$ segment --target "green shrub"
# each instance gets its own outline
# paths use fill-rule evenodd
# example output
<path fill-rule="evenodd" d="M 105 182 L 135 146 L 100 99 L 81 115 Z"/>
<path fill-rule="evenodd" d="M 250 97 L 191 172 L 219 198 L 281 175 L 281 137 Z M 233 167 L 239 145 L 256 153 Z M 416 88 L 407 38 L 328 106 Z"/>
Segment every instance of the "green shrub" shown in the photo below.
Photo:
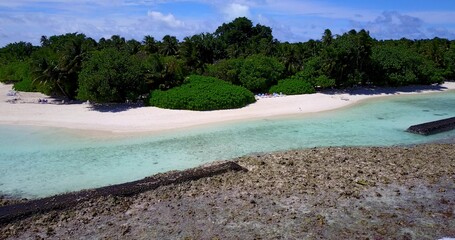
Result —
<path fill-rule="evenodd" d="M 11 62 L 4 65 L 0 65 L 0 82 L 13 83 L 14 83 L 26 80 L 31 80 L 31 74 L 30 65 L 29 61 L 13 61 L 15 62 Z"/>
<path fill-rule="evenodd" d="M 14 89 L 17 91 L 30 92 L 34 92 L 38 91 L 37 88 L 37 84 L 34 84 L 32 80 L 28 79 L 17 82 L 15 82 L 14 85 Z"/>
<path fill-rule="evenodd" d="M 29 92 L 42 92 L 46 94 L 50 94 L 49 88 L 46 84 L 42 83 L 38 83 L 33 81 L 33 75 L 31 69 L 30 62 L 27 58 L 27 60 L 15 61 L 8 63 L 4 65 L 0 66 L 0 82 L 10 83 L 14 83 L 14 89 L 18 91 Z"/>
<path fill-rule="evenodd" d="M 244 59 L 237 58 L 235 59 L 230 59 L 222 60 L 214 64 L 208 65 L 206 70 L 205 75 L 213 77 L 232 83 L 236 85 L 240 85 L 239 75 L 243 65 L 244 61 Z"/>
<path fill-rule="evenodd" d="M 291 78 L 309 82 L 314 88 L 326 88 L 335 87 L 336 83 L 335 79 L 330 78 L 327 76 L 323 74 L 322 75 L 316 70 L 316 66 L 315 65 L 317 64 L 318 58 L 313 58 L 313 59 L 309 61 L 304 70 L 297 73 L 293 76 Z"/>
<path fill-rule="evenodd" d="M 271 87 L 269 92 L 272 93 L 282 93 L 288 95 L 306 94 L 310 94 L 315 92 L 315 90 L 311 84 L 306 81 L 304 81 L 297 79 L 293 79 L 292 78 L 288 79 L 280 80 L 277 85 Z"/>
<path fill-rule="evenodd" d="M 414 51 L 404 46 L 377 46 L 373 49 L 372 58 L 373 62 L 378 70 L 378 75 L 376 76 L 375 83 L 380 85 L 403 86 L 415 84 L 430 84 L 442 82 L 444 73 L 442 69 L 438 69 L 432 61 L 425 59 L 425 57 Z"/>
<path fill-rule="evenodd" d="M 267 92 L 271 86 L 277 83 L 278 79 L 280 79 L 284 71 L 284 66 L 276 58 L 259 55 L 253 55 L 246 58 L 243 63 L 239 76 L 240 84 L 251 91 L 256 92 Z"/>
<path fill-rule="evenodd" d="M 14 90 L 18 91 L 27 92 L 38 92 L 43 93 L 47 95 L 51 95 L 53 94 L 52 89 L 48 84 L 44 83 L 36 82 L 31 79 L 25 79 L 21 81 L 14 83 L 13 88 L 14 86 Z"/>
<path fill-rule="evenodd" d="M 148 104 L 154 106 L 162 108 L 196 110 L 201 111 L 223 109 L 241 108 L 256 101 L 253 93 L 242 87 L 233 85 L 224 81 L 211 77 L 193 75 L 188 77 L 184 84 L 166 91 L 158 90 L 152 91 L 149 97 Z"/>
<path fill-rule="evenodd" d="M 327 88 L 334 87 L 336 86 L 336 82 L 335 80 L 330 78 L 325 75 L 321 75 L 311 80 L 311 85 L 312 83 L 313 87 L 322 88 Z"/>

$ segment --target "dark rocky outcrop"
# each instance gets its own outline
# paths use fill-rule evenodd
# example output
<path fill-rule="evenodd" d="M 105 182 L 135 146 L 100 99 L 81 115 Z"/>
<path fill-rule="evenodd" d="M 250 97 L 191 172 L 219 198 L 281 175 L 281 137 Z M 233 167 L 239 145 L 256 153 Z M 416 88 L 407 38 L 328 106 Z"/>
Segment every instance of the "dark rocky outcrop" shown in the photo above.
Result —
<path fill-rule="evenodd" d="M 148 177 L 141 180 L 120 184 L 93 189 L 59 195 L 25 202 L 6 206 L 0 207 L 0 224 L 6 223 L 29 216 L 35 213 L 41 213 L 73 207 L 82 202 L 95 198 L 106 196 L 129 196 L 155 189 L 159 187 L 173 184 L 177 184 L 188 181 L 192 181 L 225 173 L 231 171 L 247 171 L 235 162 L 229 161 L 225 161 L 199 167 L 182 171 L 173 171 Z"/>
<path fill-rule="evenodd" d="M 413 133 L 424 135 L 429 135 L 438 133 L 446 131 L 451 131 L 449 130 L 455 129 L 455 117 L 451 117 L 451 118 L 444 119 L 436 121 L 424 123 L 422 124 L 414 125 L 408 128 L 407 131 Z"/>

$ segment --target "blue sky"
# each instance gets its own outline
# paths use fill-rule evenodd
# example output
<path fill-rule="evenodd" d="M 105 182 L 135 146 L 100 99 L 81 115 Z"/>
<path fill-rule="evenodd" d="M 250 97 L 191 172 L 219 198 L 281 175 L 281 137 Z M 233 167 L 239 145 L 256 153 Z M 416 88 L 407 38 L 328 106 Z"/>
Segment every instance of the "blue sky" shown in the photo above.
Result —
<path fill-rule="evenodd" d="M 297 42 L 320 38 L 325 29 L 331 29 L 334 34 L 340 34 L 351 29 L 367 29 L 375 39 L 398 39 L 403 37 L 413 39 L 440 37 L 455 40 L 455 0 L 435 0 L 431 1 L 417 0 L 379 0 L 375 1 L 359 0 L 240 0 L 231 1 L 215 0 L 100 0 L 96 1 L 84 0 L 0 0 L 0 47 L 12 42 L 25 41 L 38 45 L 41 35 L 51 36 L 71 32 L 80 32 L 97 40 L 102 37 L 108 38 L 113 35 L 120 35 L 128 39 L 142 40 L 145 35 L 150 35 L 159 40 L 166 34 L 175 36 L 180 40 L 187 36 L 204 32 L 214 32 L 218 26 L 237 17 L 246 16 L 254 22 L 271 27 L 275 38 L 281 41 Z"/>

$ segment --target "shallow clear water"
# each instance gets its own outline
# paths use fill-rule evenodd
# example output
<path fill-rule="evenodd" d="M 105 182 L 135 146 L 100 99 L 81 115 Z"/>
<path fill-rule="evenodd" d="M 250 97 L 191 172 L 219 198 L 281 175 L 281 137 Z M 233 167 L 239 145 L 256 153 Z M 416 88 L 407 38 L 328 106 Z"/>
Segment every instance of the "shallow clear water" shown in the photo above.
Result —
<path fill-rule="evenodd" d="M 220 125 L 152 136 L 142 136 L 108 139 L 80 136 L 61 129 L 0 125 L 0 195 L 31 198 L 42 197 L 60 193 L 136 180 L 159 172 L 194 167 L 211 161 L 228 159 L 257 152 L 265 152 L 322 146 L 385 146 L 401 144 L 414 144 L 455 138 L 455 130 L 430 136 L 422 136 L 404 132 L 410 125 L 455 116 L 455 92 L 444 93 L 415 96 L 401 96 L 378 99 L 362 103 L 352 107 L 330 112 L 277 119 L 266 119 Z"/>

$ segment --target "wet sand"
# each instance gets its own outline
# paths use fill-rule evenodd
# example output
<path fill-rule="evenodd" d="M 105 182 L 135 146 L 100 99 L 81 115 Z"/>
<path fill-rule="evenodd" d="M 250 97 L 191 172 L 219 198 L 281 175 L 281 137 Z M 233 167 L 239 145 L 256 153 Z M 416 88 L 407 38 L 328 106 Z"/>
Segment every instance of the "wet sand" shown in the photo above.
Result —
<path fill-rule="evenodd" d="M 402 147 L 318 148 L 248 156 L 232 160 L 249 171 L 233 171 L 192 181 L 164 186 L 131 196 L 104 196 L 91 199 L 68 209 L 40 214 L 0 226 L 0 237 L 10 239 L 28 239 L 33 238 L 60 239 L 80 238 L 89 239 L 278 239 L 434 239 L 445 237 L 455 237 L 455 144 L 430 144 Z"/>

